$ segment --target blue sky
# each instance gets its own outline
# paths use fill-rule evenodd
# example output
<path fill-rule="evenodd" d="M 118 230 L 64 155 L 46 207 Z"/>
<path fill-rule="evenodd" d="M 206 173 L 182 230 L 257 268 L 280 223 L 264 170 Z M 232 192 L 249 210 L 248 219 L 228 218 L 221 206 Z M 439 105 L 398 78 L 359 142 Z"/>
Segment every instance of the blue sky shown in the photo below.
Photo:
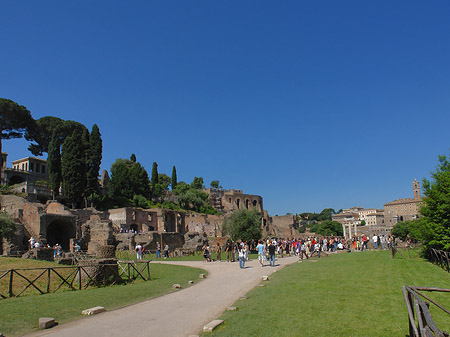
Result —
<path fill-rule="evenodd" d="M 97 123 L 102 134 L 104 148 L 102 168 L 109 170 L 116 158 L 128 158 L 133 153 L 150 173 L 153 161 L 158 163 L 160 173 L 170 174 L 176 164 L 179 180 L 191 182 L 194 176 L 203 176 L 206 184 L 217 178 L 224 188 L 238 188 L 247 193 L 263 195 L 265 207 L 271 215 L 357 206 L 382 208 L 384 203 L 403 197 L 412 197 L 412 180 L 428 178 L 436 166 L 438 154 L 448 154 L 450 145 L 450 2 L 446 1 L 159 1 L 23 1 L 5 0 L 0 3 L 1 68 L 0 97 L 9 98 L 28 108 L 35 119 L 49 115 L 80 122 L 90 128 Z M 7 140 L 2 149 L 9 154 L 8 162 L 29 155 L 26 140 Z"/>

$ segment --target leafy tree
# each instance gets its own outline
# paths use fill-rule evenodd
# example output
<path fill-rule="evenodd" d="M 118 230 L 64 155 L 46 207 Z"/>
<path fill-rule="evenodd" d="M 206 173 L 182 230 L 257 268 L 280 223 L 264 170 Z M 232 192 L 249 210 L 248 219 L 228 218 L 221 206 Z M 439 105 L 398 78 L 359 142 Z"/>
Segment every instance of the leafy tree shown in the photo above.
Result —
<path fill-rule="evenodd" d="M 123 204 L 123 200 L 119 200 L 121 198 L 128 200 L 132 199 L 138 195 L 144 196 L 149 194 L 149 179 L 148 174 L 144 167 L 140 163 L 125 159 L 118 159 L 111 165 L 110 197 L 118 200 Z"/>
<path fill-rule="evenodd" d="M 52 190 L 53 198 L 58 195 L 62 180 L 61 167 L 61 148 L 60 139 L 57 135 L 56 130 L 53 134 L 50 144 L 49 144 L 47 161 L 49 177 L 50 185 L 50 189 Z"/>
<path fill-rule="evenodd" d="M 327 236 L 341 236 L 343 235 L 343 231 L 342 226 L 339 222 L 335 221 L 327 220 L 320 223 L 316 223 L 312 225 L 311 226 L 309 231 L 314 232 L 320 235 Z"/>
<path fill-rule="evenodd" d="M 77 130 L 82 134 L 88 129 L 82 124 L 78 122 L 68 120 L 66 121 L 56 117 L 50 116 L 39 118 L 27 131 L 24 137 L 29 141 L 35 141 L 37 144 L 30 144 L 29 151 L 35 155 L 43 155 L 43 153 L 48 153 L 48 149 L 52 136 L 55 131 L 60 139 L 61 145 L 67 137 L 72 135 L 75 130 Z"/>
<path fill-rule="evenodd" d="M 175 189 L 177 185 L 177 175 L 176 168 L 174 165 L 173 167 L 171 181 L 172 192 Z"/>
<path fill-rule="evenodd" d="M 182 181 L 176 184 L 178 185 L 173 190 L 175 195 L 179 195 L 186 192 L 191 188 L 190 185 Z"/>
<path fill-rule="evenodd" d="M 0 240 L 3 238 L 8 239 L 12 239 L 15 233 L 16 227 L 16 225 L 14 221 L 9 215 L 4 212 L 0 213 Z"/>
<path fill-rule="evenodd" d="M 204 182 L 202 177 L 194 177 L 194 178 L 191 184 L 191 187 L 195 189 L 203 189 L 204 187 Z"/>
<path fill-rule="evenodd" d="M 261 225 L 261 215 L 254 209 L 250 210 L 244 209 L 239 209 L 232 214 L 229 219 L 224 220 L 223 229 L 224 233 L 230 235 L 233 240 L 241 240 L 245 241 L 256 240 L 260 239 L 262 234 Z"/>
<path fill-rule="evenodd" d="M 99 128 L 96 124 L 94 124 L 89 138 L 89 147 L 87 167 L 87 183 L 86 194 L 93 196 L 94 193 L 98 193 L 99 187 L 98 179 L 102 157 L 102 140 Z"/>
<path fill-rule="evenodd" d="M 218 189 L 220 187 L 219 182 L 218 180 L 212 180 L 210 184 L 211 188 Z"/>
<path fill-rule="evenodd" d="M 421 219 L 400 222 L 395 225 L 392 229 L 391 234 L 403 240 L 406 240 L 409 233 L 411 239 L 415 241 L 420 241 L 425 240 L 429 238 L 430 234 L 429 230 L 424 218 L 419 218 Z"/>
<path fill-rule="evenodd" d="M 163 173 L 158 175 L 158 185 L 160 185 L 161 190 L 164 191 L 168 191 L 171 183 L 171 178 L 167 175 Z"/>
<path fill-rule="evenodd" d="M 61 164 L 62 170 L 62 177 L 65 195 L 74 203 L 77 204 L 80 202 L 86 187 L 86 167 L 85 144 L 79 140 L 82 139 L 82 135 L 79 130 L 75 130 L 72 135 L 66 138 L 62 146 Z"/>
<path fill-rule="evenodd" d="M 11 100 L 3 98 L 0 98 L 0 155 L 2 151 L 2 140 L 4 139 L 21 138 L 26 130 L 32 127 L 35 122 L 26 107 L 22 106 Z M 0 156 L 0 168 L 3 164 L 3 157 Z"/>
<path fill-rule="evenodd" d="M 152 170 L 151 183 L 153 185 L 159 184 L 158 183 L 158 177 L 159 179 L 158 170 L 158 164 L 155 162 L 153 162 Z"/>
<path fill-rule="evenodd" d="M 361 220 L 361 226 L 365 226 L 366 225 L 366 221 L 365 220 Z"/>
<path fill-rule="evenodd" d="M 137 159 L 134 153 L 130 156 L 130 160 L 135 163 L 136 163 Z"/>
<path fill-rule="evenodd" d="M 121 197 L 128 199 L 133 198 L 134 194 L 134 187 L 130 179 L 132 162 L 129 160 L 122 159 L 118 159 L 111 165 L 111 176 L 109 189 L 109 193 L 111 197 L 115 199 Z"/>
<path fill-rule="evenodd" d="M 445 250 L 450 250 L 450 163 L 446 156 L 439 156 L 439 163 L 435 172 L 431 172 L 432 180 L 423 179 L 424 196 L 424 204 L 419 211 L 424 217 L 424 223 L 430 235 L 425 238 L 424 243 L 428 247 Z"/>

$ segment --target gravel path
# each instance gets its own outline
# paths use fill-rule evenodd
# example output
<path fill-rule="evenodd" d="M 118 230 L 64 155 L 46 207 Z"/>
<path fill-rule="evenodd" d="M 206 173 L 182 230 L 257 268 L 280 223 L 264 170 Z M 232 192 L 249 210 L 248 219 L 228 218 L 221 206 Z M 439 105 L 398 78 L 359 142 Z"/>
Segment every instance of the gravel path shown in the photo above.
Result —
<path fill-rule="evenodd" d="M 191 287 L 130 306 L 85 318 L 31 334 L 26 336 L 54 336 L 63 337 L 96 336 L 121 337 L 125 336 L 142 337 L 166 337 L 187 336 L 199 333 L 206 324 L 220 316 L 223 311 L 251 289 L 261 282 L 262 276 L 270 274 L 287 265 L 298 261 L 298 257 L 288 257 L 277 260 L 275 268 L 267 265 L 262 268 L 257 260 L 247 261 L 245 269 L 240 269 L 238 263 L 217 262 L 207 263 L 200 261 L 189 261 L 177 262 L 161 261 L 165 263 L 196 267 L 207 270 L 209 274 L 207 279 Z"/>

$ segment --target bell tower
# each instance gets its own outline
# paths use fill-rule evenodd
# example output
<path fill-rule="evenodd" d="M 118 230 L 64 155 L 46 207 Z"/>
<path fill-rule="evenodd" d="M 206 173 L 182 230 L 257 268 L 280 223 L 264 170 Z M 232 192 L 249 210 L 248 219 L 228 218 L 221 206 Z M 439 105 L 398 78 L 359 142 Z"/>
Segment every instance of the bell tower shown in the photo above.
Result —
<path fill-rule="evenodd" d="M 419 200 L 421 199 L 420 192 L 420 186 L 419 182 L 415 179 L 413 182 L 413 188 L 414 200 Z"/>

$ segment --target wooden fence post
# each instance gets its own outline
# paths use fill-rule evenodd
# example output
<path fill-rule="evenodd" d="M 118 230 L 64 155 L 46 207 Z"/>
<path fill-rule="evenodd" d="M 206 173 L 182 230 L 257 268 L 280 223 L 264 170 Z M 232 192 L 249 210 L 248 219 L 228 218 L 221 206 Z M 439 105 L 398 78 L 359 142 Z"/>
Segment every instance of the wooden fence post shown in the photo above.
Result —
<path fill-rule="evenodd" d="M 14 269 L 11 269 L 10 272 L 9 289 L 9 296 L 12 297 L 13 297 L 13 277 Z"/>

